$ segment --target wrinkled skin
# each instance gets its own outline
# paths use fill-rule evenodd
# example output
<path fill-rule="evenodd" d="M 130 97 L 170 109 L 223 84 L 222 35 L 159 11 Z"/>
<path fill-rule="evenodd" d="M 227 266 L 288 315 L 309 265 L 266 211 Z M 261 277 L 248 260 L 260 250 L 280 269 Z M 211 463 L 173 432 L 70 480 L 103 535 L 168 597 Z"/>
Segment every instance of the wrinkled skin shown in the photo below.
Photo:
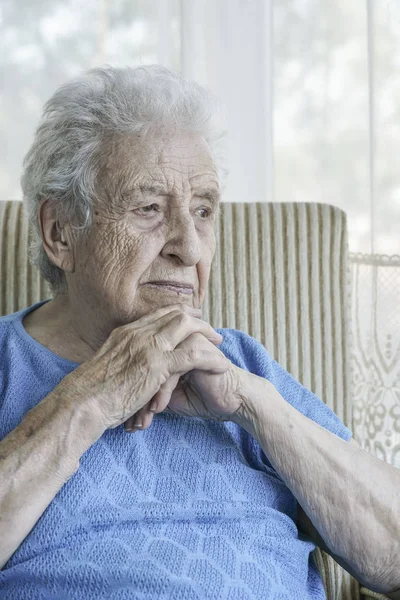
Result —
<path fill-rule="evenodd" d="M 139 142 L 136 138 L 122 138 L 111 143 L 101 179 L 103 194 L 96 211 L 92 233 L 83 250 L 76 255 L 76 270 L 81 275 L 70 279 L 69 288 L 74 296 L 84 296 L 96 306 L 101 298 L 102 309 L 116 325 L 125 324 L 176 300 L 193 307 L 199 307 L 204 297 L 215 247 L 214 224 L 218 203 L 218 178 L 206 144 L 200 136 L 180 133 L 174 136 L 166 132 Z M 194 293 L 186 296 L 146 287 L 146 281 L 177 280 L 193 285 Z M 211 190 L 215 197 L 213 201 L 203 194 Z"/>
<path fill-rule="evenodd" d="M 104 429 L 118 426 L 144 406 L 142 418 L 147 418 L 146 427 L 150 424 L 154 412 L 162 412 L 166 407 L 181 375 L 190 374 L 195 369 L 199 374 L 216 377 L 224 375 L 230 368 L 230 363 L 215 345 L 221 342 L 221 337 L 211 326 L 195 316 L 195 309 L 182 305 L 164 307 L 141 317 L 130 324 L 115 329 L 103 345 L 90 360 L 84 363 L 63 380 L 61 386 L 64 399 L 84 398 L 85 407 L 89 405 L 92 418 Z M 229 408 L 222 404 L 218 407 L 214 406 L 215 418 L 222 418 L 230 412 Z M 181 402 L 186 395 L 183 387 L 179 397 Z M 156 406 L 145 406 L 156 399 Z"/>
<path fill-rule="evenodd" d="M 50 258 L 65 272 L 68 291 L 32 313 L 23 323 L 30 334 L 59 355 L 84 364 L 78 371 L 87 377 L 106 381 L 116 364 L 115 336 L 110 339 L 111 332 L 134 323 L 162 308 L 177 304 L 198 310 L 204 298 L 215 248 L 214 228 L 219 199 L 218 177 L 208 146 L 199 134 L 165 130 L 144 136 L 127 136 L 110 140 L 105 147 L 92 228 L 88 237 L 77 240 L 68 224 L 58 224 L 63 234 L 58 238 L 51 224 L 51 208 L 43 205 L 41 215 L 43 232 Z M 208 336 L 207 349 L 214 348 L 216 362 L 225 375 L 192 368 L 183 381 L 178 381 L 183 373 L 176 371 L 160 383 L 151 411 L 149 401 L 126 422 L 126 429 L 134 429 L 134 425 L 144 428 L 150 425 L 154 413 L 164 410 L 173 394 L 169 409 L 182 414 L 224 419 L 237 410 L 241 402 L 236 392 L 239 385 L 238 369 L 232 365 L 221 367 L 221 354 L 216 347 L 222 338 Z M 204 334 L 196 332 L 175 349 L 186 348 L 188 354 L 194 353 L 193 347 L 202 347 Z M 160 281 L 176 281 L 192 287 L 191 294 L 148 283 Z M 117 359 L 127 370 L 135 359 L 135 343 L 132 339 L 132 345 Z M 107 346 L 109 365 L 97 360 L 98 353 Z M 148 355 L 148 377 L 154 356 Z M 118 420 L 110 418 L 107 427 L 115 426 Z M 116 406 L 115 414 L 130 415 Z M 131 408 L 140 408 L 136 402 Z M 158 335 L 156 325 L 153 333 Z"/>

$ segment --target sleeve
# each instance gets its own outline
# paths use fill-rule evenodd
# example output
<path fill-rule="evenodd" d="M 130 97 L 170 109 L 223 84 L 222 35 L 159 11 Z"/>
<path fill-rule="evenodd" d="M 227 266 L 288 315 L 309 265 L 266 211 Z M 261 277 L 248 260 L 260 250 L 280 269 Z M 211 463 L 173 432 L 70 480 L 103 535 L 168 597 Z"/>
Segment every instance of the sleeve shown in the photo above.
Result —
<path fill-rule="evenodd" d="M 270 381 L 285 400 L 307 417 L 336 435 L 347 441 L 352 437 L 351 431 L 347 428 L 333 411 L 313 393 L 297 381 L 280 365 L 271 357 L 263 345 L 245 333 L 236 330 L 226 329 L 219 330 L 224 339 L 220 348 L 234 364 Z"/>

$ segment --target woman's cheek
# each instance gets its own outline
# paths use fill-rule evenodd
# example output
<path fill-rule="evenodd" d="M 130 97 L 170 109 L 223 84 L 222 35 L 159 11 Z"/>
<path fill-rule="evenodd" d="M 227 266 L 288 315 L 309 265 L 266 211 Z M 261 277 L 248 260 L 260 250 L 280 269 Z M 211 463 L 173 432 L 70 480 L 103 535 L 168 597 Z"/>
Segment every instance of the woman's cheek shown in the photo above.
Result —
<path fill-rule="evenodd" d="M 164 244 L 164 239 L 160 232 L 152 232 L 144 232 L 134 237 L 130 237 L 128 242 L 125 246 L 120 258 L 124 271 L 128 271 L 139 280 L 143 274 L 151 265 L 161 252 Z"/>

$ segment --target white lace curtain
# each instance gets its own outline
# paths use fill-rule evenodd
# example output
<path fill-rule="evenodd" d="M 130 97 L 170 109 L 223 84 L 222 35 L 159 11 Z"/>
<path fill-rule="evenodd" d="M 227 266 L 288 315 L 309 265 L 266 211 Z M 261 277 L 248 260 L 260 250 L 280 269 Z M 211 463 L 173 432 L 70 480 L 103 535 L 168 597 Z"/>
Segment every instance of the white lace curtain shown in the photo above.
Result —
<path fill-rule="evenodd" d="M 352 319 L 353 345 L 352 360 L 353 420 L 353 428 L 355 435 L 366 449 L 373 452 L 379 457 L 400 468 L 400 257 L 375 254 L 353 254 L 351 258 L 352 276 Z"/>
<path fill-rule="evenodd" d="M 225 105 L 226 124 L 229 131 L 228 160 L 230 175 L 224 198 L 234 201 L 314 201 L 331 203 L 345 209 L 349 219 L 353 298 L 353 379 L 355 398 L 354 435 L 365 447 L 400 467 L 400 257 L 400 183 L 398 160 L 400 150 L 400 1 L 394 0 L 54 0 L 0 0 L 0 199 L 20 198 L 19 174 L 22 157 L 30 142 L 42 105 L 57 85 L 85 69 L 98 64 L 131 65 L 161 62 L 212 88 Z"/>

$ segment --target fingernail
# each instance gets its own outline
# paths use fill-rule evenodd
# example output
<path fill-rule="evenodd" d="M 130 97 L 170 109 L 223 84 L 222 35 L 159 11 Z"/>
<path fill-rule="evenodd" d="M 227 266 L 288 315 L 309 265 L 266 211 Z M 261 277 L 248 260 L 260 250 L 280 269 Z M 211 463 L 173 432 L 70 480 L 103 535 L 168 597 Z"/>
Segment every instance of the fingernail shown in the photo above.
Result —
<path fill-rule="evenodd" d="M 141 423 L 138 424 L 130 425 L 127 427 L 125 429 L 126 432 L 133 433 L 135 432 L 143 426 L 143 424 Z"/>
<path fill-rule="evenodd" d="M 157 401 L 155 400 L 153 400 L 150 405 L 149 409 L 151 412 L 155 412 L 157 408 Z"/>

